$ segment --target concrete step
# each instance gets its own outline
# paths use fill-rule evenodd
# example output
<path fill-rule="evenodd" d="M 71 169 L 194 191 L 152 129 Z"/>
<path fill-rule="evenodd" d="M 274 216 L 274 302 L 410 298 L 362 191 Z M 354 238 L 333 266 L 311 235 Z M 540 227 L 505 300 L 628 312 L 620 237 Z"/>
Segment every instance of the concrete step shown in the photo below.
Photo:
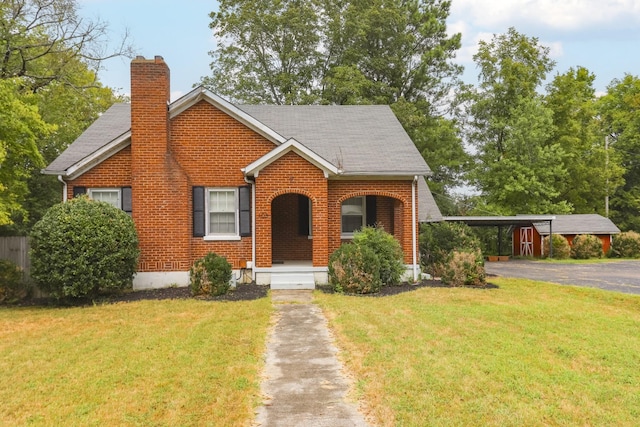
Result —
<path fill-rule="evenodd" d="M 315 289 L 314 272 L 306 272 L 295 271 L 291 272 L 271 272 L 271 283 L 270 285 L 271 289 L 285 290 L 306 289 Z"/>

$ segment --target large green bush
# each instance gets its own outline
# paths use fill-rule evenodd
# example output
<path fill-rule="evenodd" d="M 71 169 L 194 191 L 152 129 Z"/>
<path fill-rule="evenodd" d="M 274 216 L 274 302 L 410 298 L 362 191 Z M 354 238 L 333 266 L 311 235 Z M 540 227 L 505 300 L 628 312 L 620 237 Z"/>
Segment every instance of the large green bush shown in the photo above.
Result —
<path fill-rule="evenodd" d="M 633 231 L 626 231 L 628 232 L 623 232 L 613 237 L 613 242 L 609 254 L 611 257 L 622 258 L 640 258 L 640 234 Z"/>
<path fill-rule="evenodd" d="M 571 258 L 578 259 L 603 258 L 602 241 L 595 235 L 586 234 L 584 235 L 578 235 L 574 237 L 571 247 Z"/>
<path fill-rule="evenodd" d="M 101 292 L 119 290 L 130 288 L 136 271 L 139 253 L 137 234 L 131 217 L 123 211 L 103 202 L 94 201 L 84 196 L 51 207 L 39 222 L 34 225 L 31 235 L 31 276 L 40 289 L 57 298 L 95 296 Z"/>
<path fill-rule="evenodd" d="M 353 244 L 368 247 L 377 255 L 379 264 L 380 276 L 383 286 L 394 285 L 400 284 L 402 277 L 406 270 L 403 259 L 403 252 L 399 242 L 390 234 L 384 231 L 383 227 L 364 227 L 359 231 L 354 234 Z"/>
<path fill-rule="evenodd" d="M 367 246 L 349 243 L 341 245 L 330 257 L 328 269 L 329 281 L 335 291 L 356 294 L 361 294 L 374 293 L 379 291 L 382 285 L 382 281 L 380 277 L 380 270 L 379 259 L 375 252 Z"/>
<path fill-rule="evenodd" d="M 420 234 L 420 250 L 421 262 L 427 272 L 435 276 L 441 276 L 448 257 L 453 251 L 481 252 L 480 246 L 480 242 L 473 230 L 467 225 L 462 223 L 440 222 L 441 223 L 426 224 L 422 226 Z"/>
<path fill-rule="evenodd" d="M 211 251 L 202 258 L 196 260 L 190 270 L 190 287 L 193 295 L 206 295 L 217 296 L 225 294 L 229 291 L 232 277 L 232 267 L 225 257 L 219 256 Z"/>
<path fill-rule="evenodd" d="M 566 238 L 559 234 L 553 234 L 552 238 L 553 258 L 556 259 L 566 259 L 570 258 L 571 248 Z M 543 258 L 549 257 L 549 236 L 545 236 L 543 240 L 542 247 L 542 254 Z"/>
<path fill-rule="evenodd" d="M 482 254 L 478 249 L 473 251 L 454 251 L 450 253 L 443 266 L 443 270 L 441 278 L 442 283 L 451 286 L 482 286 L 486 284 L 486 275 L 484 267 L 484 260 Z"/>
<path fill-rule="evenodd" d="M 12 303 L 25 297 L 28 292 L 28 287 L 24 280 L 22 269 L 12 261 L 6 260 L 0 260 L 0 303 Z"/>

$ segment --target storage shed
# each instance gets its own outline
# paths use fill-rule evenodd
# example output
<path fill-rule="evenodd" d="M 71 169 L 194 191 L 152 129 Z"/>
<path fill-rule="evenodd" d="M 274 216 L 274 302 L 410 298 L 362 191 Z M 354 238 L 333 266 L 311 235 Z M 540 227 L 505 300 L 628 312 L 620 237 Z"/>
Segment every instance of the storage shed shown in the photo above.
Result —
<path fill-rule="evenodd" d="M 574 214 L 570 215 L 555 215 L 552 226 L 552 233 L 563 235 L 571 245 L 576 235 L 585 234 L 595 235 L 601 240 L 604 254 L 608 251 L 611 246 L 613 235 L 620 233 L 619 228 L 609 219 L 597 214 Z M 529 226 L 518 226 L 513 229 L 513 254 L 517 256 L 525 256 L 542 257 L 541 250 L 543 238 L 549 235 L 550 231 L 550 222 L 536 222 Z"/>

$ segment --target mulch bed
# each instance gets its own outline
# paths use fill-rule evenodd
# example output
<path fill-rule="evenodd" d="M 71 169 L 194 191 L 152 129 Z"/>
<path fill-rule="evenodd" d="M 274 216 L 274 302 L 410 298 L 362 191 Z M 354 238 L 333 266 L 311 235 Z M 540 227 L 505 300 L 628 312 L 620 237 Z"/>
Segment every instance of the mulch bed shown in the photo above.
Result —
<path fill-rule="evenodd" d="M 105 304 L 146 300 L 156 300 L 187 299 L 192 298 L 189 287 L 171 287 L 167 288 L 133 291 L 129 291 L 119 294 L 101 296 L 96 300 L 82 299 L 59 302 L 48 298 L 34 298 L 21 301 L 17 306 L 84 306 L 98 304 Z M 224 295 L 215 297 L 194 297 L 200 300 L 221 301 L 245 301 L 263 298 L 268 295 L 269 287 L 252 284 L 238 284 L 236 288 Z M 380 292 L 374 294 L 354 295 L 361 297 L 384 297 L 403 293 L 426 287 L 432 287 L 445 288 L 450 287 L 437 280 L 424 280 L 416 284 L 405 283 L 395 286 L 388 286 L 381 288 Z M 319 290 L 326 293 L 334 293 L 330 286 L 318 286 Z M 498 288 L 494 284 L 489 283 L 478 289 L 485 289 Z"/>

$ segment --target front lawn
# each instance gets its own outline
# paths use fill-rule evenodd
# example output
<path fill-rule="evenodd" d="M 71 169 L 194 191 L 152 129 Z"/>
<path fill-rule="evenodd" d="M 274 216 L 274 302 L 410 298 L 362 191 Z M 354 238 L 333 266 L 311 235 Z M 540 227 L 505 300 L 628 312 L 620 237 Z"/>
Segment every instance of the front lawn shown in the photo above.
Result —
<path fill-rule="evenodd" d="M 381 425 L 423 426 L 428 425 L 451 426 L 485 425 L 500 426 L 598 425 L 633 426 L 640 420 L 640 297 L 584 288 L 561 286 L 534 281 L 492 278 L 498 289 L 440 288 L 425 288 L 392 297 L 378 298 L 335 295 L 316 293 L 316 299 L 330 319 L 344 361 L 356 379 L 357 397 L 367 404 L 370 412 Z"/>
<path fill-rule="evenodd" d="M 144 301 L 80 308 L 0 308 L 0 425 L 214 425 L 235 426 L 245 425 L 254 418 L 254 408 L 260 401 L 260 379 L 266 335 L 272 308 L 269 297 L 253 301 L 231 302 L 214 302 L 189 299 L 181 300 Z"/>

